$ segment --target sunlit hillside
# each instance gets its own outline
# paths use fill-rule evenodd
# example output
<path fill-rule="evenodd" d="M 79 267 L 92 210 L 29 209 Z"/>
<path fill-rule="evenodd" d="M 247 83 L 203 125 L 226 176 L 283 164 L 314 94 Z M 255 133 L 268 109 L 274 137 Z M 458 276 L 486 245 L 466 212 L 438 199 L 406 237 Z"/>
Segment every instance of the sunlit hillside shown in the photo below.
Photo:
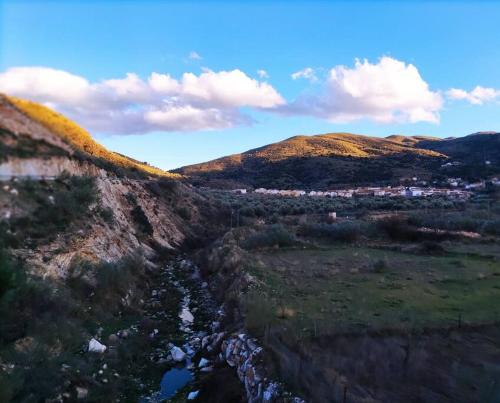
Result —
<path fill-rule="evenodd" d="M 15 97 L 9 96 L 7 98 L 18 108 L 31 118 L 37 121 L 62 138 L 71 145 L 78 151 L 88 155 L 99 161 L 117 166 L 126 170 L 138 171 L 150 175 L 175 177 L 179 175 L 168 172 L 122 155 L 108 150 L 100 144 L 96 142 L 88 132 L 77 124 L 61 114 L 54 111 L 49 108 L 37 103 Z"/>

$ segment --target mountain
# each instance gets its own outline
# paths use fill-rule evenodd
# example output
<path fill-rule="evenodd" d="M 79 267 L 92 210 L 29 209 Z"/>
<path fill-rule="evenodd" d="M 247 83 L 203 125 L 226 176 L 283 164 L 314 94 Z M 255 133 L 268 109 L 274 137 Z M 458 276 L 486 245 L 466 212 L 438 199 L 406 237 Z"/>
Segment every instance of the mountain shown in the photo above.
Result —
<path fill-rule="evenodd" d="M 462 166 L 477 166 L 485 163 L 484 156 L 488 156 L 491 163 L 490 170 L 500 165 L 497 155 L 500 155 L 500 133 L 479 133 L 461 138 L 445 139 L 423 136 L 411 136 L 393 135 L 383 138 L 344 133 L 331 133 L 312 136 L 297 136 L 239 154 L 224 157 L 207 162 L 183 167 L 173 171 L 190 177 L 193 181 L 210 186 L 242 186 L 288 188 L 321 189 L 348 184 L 392 183 L 403 178 L 416 176 L 423 179 L 429 179 L 439 173 L 440 168 L 447 160 L 458 160 Z"/>

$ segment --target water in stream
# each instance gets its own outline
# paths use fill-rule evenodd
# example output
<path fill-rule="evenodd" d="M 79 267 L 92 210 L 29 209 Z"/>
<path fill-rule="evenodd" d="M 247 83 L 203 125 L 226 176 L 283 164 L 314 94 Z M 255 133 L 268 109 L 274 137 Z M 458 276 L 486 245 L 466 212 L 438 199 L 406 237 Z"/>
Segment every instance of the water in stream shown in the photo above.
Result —
<path fill-rule="evenodd" d="M 165 372 L 161 381 L 160 390 L 147 398 L 141 399 L 141 402 L 161 402 L 175 396 L 178 391 L 194 380 L 194 366 L 191 361 L 198 348 L 193 340 L 200 341 L 207 332 L 201 329 L 208 328 L 208 324 L 202 321 L 209 321 L 211 301 L 207 291 L 203 289 L 202 284 L 197 268 L 188 260 L 179 260 L 166 267 L 166 278 L 180 293 L 182 297 L 177 316 L 179 332 L 183 335 L 184 343 L 179 347 L 186 355 L 176 366 L 172 367 Z M 172 343 L 169 348 L 174 348 Z"/>
<path fill-rule="evenodd" d="M 194 379 L 193 375 L 191 371 L 185 367 L 181 368 L 173 368 L 167 371 L 164 375 L 161 381 L 159 398 L 162 400 L 172 398 L 177 392 L 177 391 Z"/>

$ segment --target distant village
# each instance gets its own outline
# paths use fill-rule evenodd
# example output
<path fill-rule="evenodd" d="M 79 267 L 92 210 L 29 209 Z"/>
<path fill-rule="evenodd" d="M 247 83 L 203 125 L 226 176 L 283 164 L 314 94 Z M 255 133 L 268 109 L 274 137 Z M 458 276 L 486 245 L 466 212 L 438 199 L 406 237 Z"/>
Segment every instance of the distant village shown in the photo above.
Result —
<path fill-rule="evenodd" d="M 341 197 L 345 198 L 360 197 L 420 197 L 443 196 L 460 199 L 467 199 L 471 196 L 473 191 L 484 189 L 487 185 L 485 180 L 473 183 L 469 183 L 459 178 L 448 178 L 445 186 L 441 187 L 436 187 L 430 186 L 424 181 L 418 182 L 418 178 L 412 178 L 413 181 L 418 183 L 418 186 L 392 186 L 380 187 L 374 186 L 339 189 L 324 191 L 284 190 L 276 189 L 256 188 L 253 192 L 258 194 L 291 197 L 299 197 L 303 196 L 318 197 Z M 233 189 L 232 192 L 240 194 L 246 194 L 252 192 L 250 189 Z M 500 179 L 494 178 L 489 181 L 493 186 L 500 186 Z"/>

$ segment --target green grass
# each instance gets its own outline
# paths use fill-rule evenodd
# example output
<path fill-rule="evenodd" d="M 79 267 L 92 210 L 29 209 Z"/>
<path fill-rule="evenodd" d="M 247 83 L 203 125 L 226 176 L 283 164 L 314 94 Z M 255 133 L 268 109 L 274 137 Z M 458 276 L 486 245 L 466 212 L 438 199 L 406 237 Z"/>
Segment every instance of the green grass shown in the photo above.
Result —
<path fill-rule="evenodd" d="M 252 257 L 246 268 L 261 284 L 260 289 L 255 295 L 266 300 L 266 304 L 278 314 L 268 316 L 262 314 L 262 321 L 286 322 L 310 333 L 314 327 L 328 333 L 358 329 L 408 328 L 440 327 L 456 325 L 460 315 L 462 323 L 475 324 L 492 322 L 500 319 L 500 307 L 496 308 L 495 301 L 500 301 L 500 262 L 471 256 L 444 255 L 440 256 L 426 256 L 362 247 L 351 248 L 339 246 L 322 249 L 294 249 L 264 252 Z M 257 306 L 256 299 L 248 298 L 247 307 L 249 314 Z M 279 313 L 284 306 L 289 312 L 284 320 Z M 378 267 L 376 262 L 385 261 L 384 267 Z"/>

